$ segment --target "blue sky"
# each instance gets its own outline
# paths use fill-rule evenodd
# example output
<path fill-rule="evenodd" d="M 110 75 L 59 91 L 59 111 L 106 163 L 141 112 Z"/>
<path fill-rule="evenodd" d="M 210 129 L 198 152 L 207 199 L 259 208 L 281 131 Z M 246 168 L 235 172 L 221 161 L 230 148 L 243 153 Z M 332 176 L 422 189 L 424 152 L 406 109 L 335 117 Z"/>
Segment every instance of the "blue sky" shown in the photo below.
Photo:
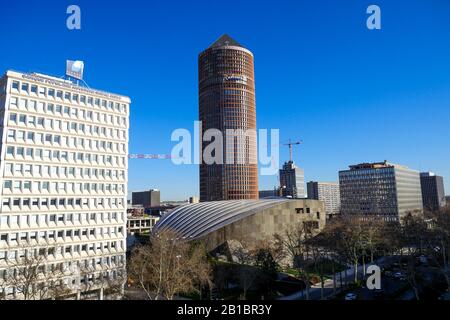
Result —
<path fill-rule="evenodd" d="M 223 33 L 227 33 L 255 53 L 257 117 L 258 128 L 279 128 L 282 142 L 290 138 L 303 140 L 303 145 L 295 149 L 294 160 L 305 169 L 306 180 L 337 181 L 339 171 L 354 163 L 387 160 L 424 171 L 431 170 L 445 177 L 447 194 L 450 192 L 450 0 L 399 1 L 331 0 L 287 1 L 212 1 L 140 1 L 37 1 L 0 1 L 0 35 L 3 43 L 0 52 L 0 72 L 10 69 L 63 75 L 66 59 L 85 60 L 85 80 L 92 87 L 127 95 L 132 98 L 130 140 L 130 153 L 169 154 L 174 145 L 169 138 L 175 128 L 192 129 L 198 113 L 197 80 L 197 55 Z M 175 166 L 168 160 L 129 160 L 129 190 L 160 188 L 164 200 L 184 199 L 198 193 L 198 168 L 194 165 Z M 380 5 L 382 15 L 382 30 L 371 31 L 366 28 L 366 8 L 371 4 Z M 71 4 L 79 4 L 82 14 L 80 31 L 71 31 L 66 28 L 66 7 Z M 272 188 L 277 182 L 277 176 L 260 177 L 260 189 Z M 281 150 L 282 161 L 288 157 L 287 147 Z"/>

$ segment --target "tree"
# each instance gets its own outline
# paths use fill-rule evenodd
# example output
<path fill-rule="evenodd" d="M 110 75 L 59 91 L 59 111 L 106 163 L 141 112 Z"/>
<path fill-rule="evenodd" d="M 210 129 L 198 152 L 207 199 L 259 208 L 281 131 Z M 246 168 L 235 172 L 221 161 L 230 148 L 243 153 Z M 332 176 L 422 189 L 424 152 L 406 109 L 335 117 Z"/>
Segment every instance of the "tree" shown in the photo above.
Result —
<path fill-rule="evenodd" d="M 163 298 L 168 300 L 172 300 L 176 294 L 195 292 L 199 292 L 197 285 L 206 285 L 210 283 L 211 268 L 206 258 L 205 249 L 197 243 L 190 244 L 180 239 L 177 234 L 169 230 L 151 236 L 149 245 L 139 246 L 133 251 L 130 263 L 128 265 L 128 273 L 131 281 L 144 291 L 148 298 L 157 300 Z"/>
<path fill-rule="evenodd" d="M 306 223 L 300 223 L 290 227 L 282 234 L 275 234 L 274 236 L 275 242 L 277 247 L 283 248 L 283 251 L 289 259 L 291 264 L 299 271 L 301 278 L 305 284 L 306 288 L 306 299 L 309 300 L 309 295 L 310 281 L 308 273 L 306 269 L 307 265 L 307 261 L 309 254 L 309 248 L 307 241 L 312 235 L 312 228 Z"/>
<path fill-rule="evenodd" d="M 62 263 L 55 267 L 55 265 L 47 265 L 47 253 L 57 251 L 57 247 L 45 248 L 31 247 L 25 244 L 21 244 L 18 249 L 16 257 L 7 259 L 7 266 L 4 279 L 0 283 L 0 293 L 4 293 L 0 295 L 0 299 L 7 299 L 6 294 L 8 290 L 14 288 L 17 299 L 24 300 L 58 299 L 67 296 L 71 291 L 65 280 L 68 278 L 67 271 Z"/>
<path fill-rule="evenodd" d="M 402 257 L 403 255 L 403 248 L 406 248 L 408 253 L 406 257 L 408 260 L 406 274 L 407 280 L 413 289 L 416 299 L 419 300 L 419 295 L 418 274 L 416 266 L 416 256 L 423 253 L 424 249 L 424 244 L 429 236 L 428 228 L 427 224 L 422 216 L 409 214 L 402 218 L 402 226 L 400 236 L 399 234 L 402 244 Z"/>
<path fill-rule="evenodd" d="M 450 291 L 450 277 L 449 273 L 450 257 L 450 207 L 447 207 L 439 211 L 431 213 L 429 217 L 432 223 L 427 245 L 427 253 L 432 259 L 435 265 L 439 266 L 439 268 L 447 283 L 447 291 Z"/>

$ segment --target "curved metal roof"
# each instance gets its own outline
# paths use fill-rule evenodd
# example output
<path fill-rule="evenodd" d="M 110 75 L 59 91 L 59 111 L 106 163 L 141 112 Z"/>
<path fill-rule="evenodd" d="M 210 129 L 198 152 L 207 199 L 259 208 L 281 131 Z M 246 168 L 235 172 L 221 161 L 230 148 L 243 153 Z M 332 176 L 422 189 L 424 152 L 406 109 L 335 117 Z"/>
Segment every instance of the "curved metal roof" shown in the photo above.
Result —
<path fill-rule="evenodd" d="M 156 233 L 169 229 L 179 234 L 182 239 L 193 240 L 204 236 L 225 226 L 247 217 L 260 211 L 292 200 L 284 198 L 274 198 L 272 199 L 246 200 L 230 200 L 205 202 L 180 206 L 162 217 L 152 230 Z"/>

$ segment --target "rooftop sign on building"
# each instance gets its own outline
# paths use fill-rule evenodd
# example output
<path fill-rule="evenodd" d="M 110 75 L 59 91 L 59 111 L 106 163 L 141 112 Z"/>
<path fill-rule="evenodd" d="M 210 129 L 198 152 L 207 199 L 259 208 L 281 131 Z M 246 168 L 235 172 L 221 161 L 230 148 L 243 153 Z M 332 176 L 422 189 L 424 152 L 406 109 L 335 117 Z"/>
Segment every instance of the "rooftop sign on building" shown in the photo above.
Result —
<path fill-rule="evenodd" d="M 82 61 L 77 61 L 67 60 L 66 63 L 66 75 L 80 80 L 83 80 L 84 62 Z"/>

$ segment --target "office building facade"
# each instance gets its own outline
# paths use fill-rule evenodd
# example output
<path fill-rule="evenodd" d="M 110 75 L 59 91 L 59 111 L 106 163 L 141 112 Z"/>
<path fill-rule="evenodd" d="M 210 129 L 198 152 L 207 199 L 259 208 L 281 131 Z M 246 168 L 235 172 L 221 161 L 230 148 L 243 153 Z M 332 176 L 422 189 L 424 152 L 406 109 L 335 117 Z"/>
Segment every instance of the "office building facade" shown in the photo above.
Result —
<path fill-rule="evenodd" d="M 8 71 L 0 81 L 0 119 L 1 123 L 0 168 L 0 282 L 1 294 L 8 299 L 23 299 L 24 293 L 23 288 L 12 285 L 10 274 L 18 273 L 26 258 L 40 260 L 39 270 L 44 285 L 51 284 L 57 270 L 60 287 L 76 298 L 92 295 L 102 298 L 105 284 L 123 280 L 125 265 L 126 235 L 126 214 L 128 134 L 130 98 L 80 86 L 70 81 L 39 74 L 30 74 Z"/>
<path fill-rule="evenodd" d="M 304 175 L 304 170 L 296 166 L 293 161 L 289 161 L 284 163 L 283 167 L 279 171 L 280 181 L 280 185 L 282 196 L 286 197 L 299 198 L 306 198 L 305 182 Z"/>
<path fill-rule="evenodd" d="M 446 203 L 443 177 L 435 174 L 431 172 L 425 172 L 420 174 L 420 178 L 422 194 L 423 205 L 424 209 L 431 211 L 437 211 L 444 207 Z"/>
<path fill-rule="evenodd" d="M 418 213 L 423 211 L 420 181 L 420 175 L 418 171 L 412 170 L 404 166 L 389 163 L 386 161 L 378 163 L 366 163 L 350 166 L 350 170 L 339 171 L 339 178 L 341 205 L 341 214 L 380 216 L 387 220 L 398 221 L 404 216 L 409 213 Z"/>
<path fill-rule="evenodd" d="M 200 166 L 200 201 L 252 199 L 258 199 L 258 182 L 256 132 L 255 86 L 253 54 L 227 35 L 223 35 L 207 49 L 200 54 L 198 59 L 199 87 L 199 119 L 202 123 L 201 138 L 208 129 L 217 129 L 223 134 L 223 148 L 222 159 L 222 164 L 208 164 L 202 159 Z M 202 153 L 208 146 L 211 142 L 202 142 Z M 227 134 L 231 131 L 235 132 L 235 135 Z"/>
<path fill-rule="evenodd" d="M 340 194 L 339 183 L 331 182 L 319 182 L 311 181 L 307 183 L 307 189 L 308 199 L 313 199 L 323 201 L 325 205 L 325 209 L 327 216 L 331 216 L 339 214 L 340 210 Z"/>
<path fill-rule="evenodd" d="M 141 206 L 145 208 L 150 207 L 156 207 L 160 206 L 160 191 L 156 189 L 151 189 L 146 191 L 132 192 L 132 205 L 135 206 Z"/>

